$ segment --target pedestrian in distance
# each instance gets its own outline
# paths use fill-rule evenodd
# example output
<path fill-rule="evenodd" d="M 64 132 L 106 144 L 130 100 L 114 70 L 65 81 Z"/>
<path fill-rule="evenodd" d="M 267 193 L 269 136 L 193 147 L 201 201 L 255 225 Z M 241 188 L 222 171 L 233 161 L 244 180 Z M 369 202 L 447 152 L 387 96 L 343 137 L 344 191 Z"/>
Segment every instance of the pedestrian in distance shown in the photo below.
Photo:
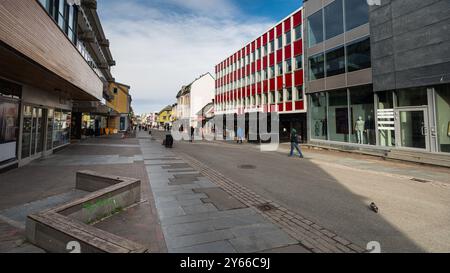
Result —
<path fill-rule="evenodd" d="M 291 131 L 290 139 L 291 143 L 291 149 L 289 157 L 290 156 L 291 158 L 294 154 L 294 149 L 296 149 L 298 151 L 299 155 L 300 158 L 304 158 L 304 157 L 299 146 L 300 141 L 301 143 L 301 138 L 297 133 L 296 129 L 294 127 Z"/>
<path fill-rule="evenodd" d="M 190 142 L 193 142 L 194 138 L 194 136 L 195 130 L 193 126 L 191 126 L 190 130 L 190 134 L 191 138 L 190 136 Z"/>
<path fill-rule="evenodd" d="M 243 143 L 244 133 L 242 128 L 240 126 L 237 130 L 237 142 L 238 144 L 242 144 Z"/>

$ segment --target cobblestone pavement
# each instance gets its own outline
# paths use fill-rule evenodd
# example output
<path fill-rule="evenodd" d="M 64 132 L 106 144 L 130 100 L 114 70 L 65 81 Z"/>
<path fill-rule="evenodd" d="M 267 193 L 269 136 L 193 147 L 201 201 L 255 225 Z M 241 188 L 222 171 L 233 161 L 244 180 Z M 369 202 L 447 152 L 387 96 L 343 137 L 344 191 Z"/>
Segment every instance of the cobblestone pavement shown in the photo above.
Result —
<path fill-rule="evenodd" d="M 193 252 L 197 251 L 218 252 L 253 252 L 270 250 L 276 252 L 282 252 L 281 246 L 285 248 L 295 244 L 300 247 L 288 252 L 335 252 L 339 253 L 350 252 L 364 252 L 363 248 L 307 219 L 302 216 L 291 211 L 279 204 L 263 197 L 235 182 L 190 156 L 184 153 L 169 151 L 160 145 L 157 141 L 141 141 L 141 146 L 146 147 L 143 153 L 151 183 L 169 251 L 176 252 Z M 232 198 L 243 204 L 246 208 L 218 211 L 217 206 L 202 201 L 213 198 L 202 193 L 194 193 L 203 188 L 220 188 Z M 180 185 L 174 185 L 174 172 L 178 169 L 177 175 L 198 175 L 189 183 L 184 183 Z"/>

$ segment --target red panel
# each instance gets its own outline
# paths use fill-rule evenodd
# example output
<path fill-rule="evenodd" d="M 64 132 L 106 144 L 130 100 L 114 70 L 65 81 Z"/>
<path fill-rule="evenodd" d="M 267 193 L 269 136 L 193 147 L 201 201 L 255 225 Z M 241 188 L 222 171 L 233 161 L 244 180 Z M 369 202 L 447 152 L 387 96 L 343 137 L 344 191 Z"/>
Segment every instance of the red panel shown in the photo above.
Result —
<path fill-rule="evenodd" d="M 257 84 L 257 94 L 261 94 L 262 91 L 261 84 Z"/>
<path fill-rule="evenodd" d="M 251 52 L 253 53 L 255 50 L 256 43 L 254 40 L 251 44 Z"/>
<path fill-rule="evenodd" d="M 278 106 L 278 110 L 279 112 L 283 112 L 284 110 L 284 104 L 283 103 L 279 103 Z"/>
<path fill-rule="evenodd" d="M 275 61 L 275 57 L 274 53 L 271 53 L 269 56 L 269 65 L 270 67 L 274 65 Z"/>
<path fill-rule="evenodd" d="M 284 23 L 285 33 L 289 31 L 291 28 L 291 18 L 289 18 L 285 20 Z"/>
<path fill-rule="evenodd" d="M 282 57 L 282 49 L 278 49 L 280 50 L 277 50 L 276 55 L 277 53 L 277 63 L 278 63 L 283 60 Z"/>
<path fill-rule="evenodd" d="M 256 47 L 257 49 L 261 48 L 261 38 L 259 38 L 255 41 L 257 42 Z"/>
<path fill-rule="evenodd" d="M 250 64 L 248 64 L 246 69 L 247 73 L 247 75 L 250 75 L 251 73 L 251 69 Z"/>
<path fill-rule="evenodd" d="M 278 76 L 277 79 L 277 89 L 282 89 L 283 87 L 283 76 Z"/>
<path fill-rule="evenodd" d="M 262 37 L 263 41 L 262 39 L 262 44 L 264 47 L 267 43 L 267 33 L 265 33 Z"/>
<path fill-rule="evenodd" d="M 302 54 L 302 39 L 299 40 L 294 42 L 294 56 L 297 56 Z"/>
<path fill-rule="evenodd" d="M 292 56 L 291 51 L 291 45 L 288 45 L 284 48 L 285 52 L 285 60 L 290 59 L 292 57 L 291 54 Z"/>
<path fill-rule="evenodd" d="M 267 68 L 267 58 L 269 57 L 265 56 L 264 55 L 262 62 L 262 68 L 265 69 Z"/>
<path fill-rule="evenodd" d="M 250 54 L 251 46 L 251 44 L 248 44 L 246 48 L 247 55 Z"/>
<path fill-rule="evenodd" d="M 285 77 L 285 83 L 286 87 L 290 87 L 294 86 L 292 84 L 292 74 L 290 73 L 288 74 L 286 74 Z"/>
<path fill-rule="evenodd" d="M 261 71 L 261 59 L 259 59 L 258 61 L 257 59 L 256 66 L 256 70 L 257 72 Z"/>
<path fill-rule="evenodd" d="M 266 93 L 268 92 L 268 80 L 264 80 L 263 83 L 263 92 Z"/>
<path fill-rule="evenodd" d="M 297 12 L 295 15 L 294 13 L 293 19 L 293 23 L 294 27 L 295 27 L 301 24 L 302 18 L 301 11 Z"/>
<path fill-rule="evenodd" d="M 295 110 L 304 110 L 304 102 L 303 100 L 301 101 L 296 101 L 295 104 Z"/>
<path fill-rule="evenodd" d="M 297 70 L 299 71 L 295 71 L 294 79 L 295 81 L 295 86 L 302 85 L 303 85 L 303 70 Z"/>
<path fill-rule="evenodd" d="M 254 74 L 255 73 L 256 65 L 254 61 L 251 65 L 251 73 Z"/>
<path fill-rule="evenodd" d="M 273 78 L 269 80 L 269 89 L 270 91 L 274 91 L 275 89 L 275 78 Z"/>
<path fill-rule="evenodd" d="M 293 109 L 293 107 L 292 102 L 288 102 L 286 103 L 286 107 L 285 111 L 292 111 Z"/>
<path fill-rule="evenodd" d="M 276 112 L 275 105 L 276 104 L 271 104 L 270 107 L 269 111 L 272 112 Z"/>
<path fill-rule="evenodd" d="M 276 37 L 278 37 L 282 35 L 282 23 L 280 23 L 280 24 L 276 26 Z"/>
<path fill-rule="evenodd" d="M 246 97 L 250 96 L 251 89 L 250 86 L 247 86 L 246 89 Z"/>
<path fill-rule="evenodd" d="M 254 83 L 252 86 L 252 90 L 251 88 L 252 92 L 252 96 L 254 96 L 256 93 L 256 86 Z"/>
<path fill-rule="evenodd" d="M 274 39 L 274 29 L 271 29 L 269 32 L 269 41 L 275 40 Z"/>

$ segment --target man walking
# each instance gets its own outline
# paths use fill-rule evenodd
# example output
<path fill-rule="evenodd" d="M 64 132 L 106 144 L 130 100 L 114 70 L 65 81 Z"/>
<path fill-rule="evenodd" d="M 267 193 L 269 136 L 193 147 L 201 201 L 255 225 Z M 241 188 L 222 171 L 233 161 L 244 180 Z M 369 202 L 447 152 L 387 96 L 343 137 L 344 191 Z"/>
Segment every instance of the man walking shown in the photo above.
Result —
<path fill-rule="evenodd" d="M 304 158 L 302 153 L 300 147 L 299 148 L 300 137 L 297 133 L 296 129 L 293 128 L 291 131 L 290 139 L 291 143 L 291 148 L 290 155 L 288 156 L 292 157 L 294 154 L 294 148 L 298 151 L 299 155 L 300 158 Z"/>
<path fill-rule="evenodd" d="M 190 129 L 190 133 L 191 139 L 190 137 L 190 142 L 193 142 L 194 138 L 194 136 L 195 130 L 193 126 L 192 125 Z"/>
<path fill-rule="evenodd" d="M 243 143 L 244 135 L 243 129 L 240 127 L 238 127 L 237 132 L 237 142 L 238 144 L 242 144 Z"/>

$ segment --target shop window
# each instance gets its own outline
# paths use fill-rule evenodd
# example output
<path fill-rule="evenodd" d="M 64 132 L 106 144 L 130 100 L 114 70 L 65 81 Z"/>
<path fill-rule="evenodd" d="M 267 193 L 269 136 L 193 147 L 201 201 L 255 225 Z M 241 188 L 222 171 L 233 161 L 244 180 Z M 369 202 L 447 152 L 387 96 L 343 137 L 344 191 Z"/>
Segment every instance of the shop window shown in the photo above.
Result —
<path fill-rule="evenodd" d="M 450 153 L 450 85 L 444 85 L 436 88 L 436 108 L 437 126 L 436 130 L 437 130 L 438 143 L 440 152 Z"/>
<path fill-rule="evenodd" d="M 349 88 L 350 96 L 350 108 L 352 127 L 351 142 L 353 143 L 375 145 L 376 143 L 375 121 L 374 104 L 374 94 L 371 86 L 363 86 L 359 87 Z"/>
<path fill-rule="evenodd" d="M 310 125 L 311 131 L 311 136 L 313 139 L 328 140 L 327 117 L 327 103 L 326 92 L 321 92 L 319 93 L 314 93 L 310 95 L 311 127 Z"/>
<path fill-rule="evenodd" d="M 355 42 L 346 46 L 347 52 L 347 71 L 350 72 L 359 70 L 369 68 L 371 67 L 371 63 L 370 42 L 370 38 L 365 38 L 365 39 Z"/>
<path fill-rule="evenodd" d="M 310 57 L 309 60 L 309 79 L 311 80 L 315 80 L 319 79 L 324 78 L 324 55 L 323 53 Z"/>
<path fill-rule="evenodd" d="M 328 99 L 329 103 L 328 112 L 328 119 L 329 139 L 333 141 L 348 142 L 349 138 L 349 119 L 348 110 L 347 89 L 328 92 Z M 353 121 L 350 122 L 353 123 Z"/>
<path fill-rule="evenodd" d="M 55 148 L 69 143 L 70 139 L 71 114 L 69 111 L 63 110 L 55 110 L 54 117 L 53 140 L 53 147 Z"/>
<path fill-rule="evenodd" d="M 311 47 L 318 43 L 321 43 L 323 40 L 323 14 L 322 10 L 319 10 L 319 11 L 308 17 L 308 33 L 309 47 Z"/>
<path fill-rule="evenodd" d="M 342 0 L 335 0 L 335 1 L 324 8 L 325 28 L 325 39 L 329 39 L 334 37 L 343 33 L 344 29 L 343 20 L 343 4 Z"/>
<path fill-rule="evenodd" d="M 345 73 L 345 56 L 344 47 L 341 47 L 330 51 L 326 53 L 326 76 L 329 77 Z"/>
<path fill-rule="evenodd" d="M 378 114 L 377 112 L 378 128 L 379 142 L 380 146 L 389 147 L 395 147 L 395 127 L 394 112 L 393 91 L 386 91 L 384 92 L 377 92 L 378 102 Z"/>
<path fill-rule="evenodd" d="M 4 99 L 0 97 L 0 162 L 7 161 L 7 160 L 16 159 L 16 150 L 18 138 L 19 118 L 19 105 L 18 101 L 10 99 Z"/>
<path fill-rule="evenodd" d="M 369 5 L 367 4 L 367 0 L 345 0 L 346 27 L 346 31 L 348 31 L 369 22 Z"/>

